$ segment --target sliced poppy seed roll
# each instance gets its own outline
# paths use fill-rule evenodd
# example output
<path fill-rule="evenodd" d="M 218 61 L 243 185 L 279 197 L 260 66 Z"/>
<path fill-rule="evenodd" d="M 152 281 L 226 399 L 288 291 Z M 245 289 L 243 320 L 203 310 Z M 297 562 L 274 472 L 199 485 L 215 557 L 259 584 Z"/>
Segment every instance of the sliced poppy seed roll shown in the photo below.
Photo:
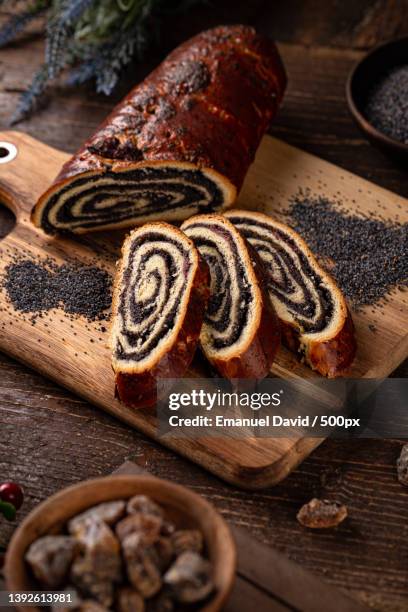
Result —
<path fill-rule="evenodd" d="M 201 346 L 206 357 L 222 376 L 229 378 L 243 378 L 262 379 L 268 374 L 280 342 L 280 326 L 267 294 L 263 288 L 262 264 L 250 251 L 246 242 L 230 222 L 222 216 L 214 215 L 198 215 L 185 222 L 181 228 L 194 243 L 208 266 L 210 273 L 210 297 L 200 337 Z"/>
<path fill-rule="evenodd" d="M 137 408 L 154 405 L 156 399 L 156 383 L 158 378 L 174 378 L 183 376 L 191 362 L 198 342 L 209 293 L 209 280 L 208 269 L 191 241 L 178 229 L 165 223 L 149 223 L 130 233 L 123 245 L 122 258 L 116 276 L 114 289 L 111 336 L 112 360 L 118 396 L 126 404 Z"/>
<path fill-rule="evenodd" d="M 258 34 L 251 27 L 238 25 L 215 28 L 202 33 L 180 46 L 118 105 L 82 148 L 66 163 L 50 188 L 39 200 L 32 214 L 33 223 L 48 233 L 66 232 L 81 233 L 112 228 L 133 227 L 149 221 L 162 220 L 170 221 L 186 219 L 193 214 L 221 210 L 231 205 L 235 199 L 261 140 L 277 111 L 286 85 L 286 77 L 277 49 L 271 40 Z"/>
<path fill-rule="evenodd" d="M 263 262 L 267 275 L 269 295 L 282 324 L 283 339 L 290 349 L 303 352 L 306 363 L 323 375 L 330 377 L 339 376 L 349 367 L 355 356 L 356 348 L 353 322 L 344 297 L 332 278 L 319 264 L 302 238 L 289 227 L 272 219 L 265 214 L 241 210 L 232 210 L 226 216 L 254 248 Z"/>

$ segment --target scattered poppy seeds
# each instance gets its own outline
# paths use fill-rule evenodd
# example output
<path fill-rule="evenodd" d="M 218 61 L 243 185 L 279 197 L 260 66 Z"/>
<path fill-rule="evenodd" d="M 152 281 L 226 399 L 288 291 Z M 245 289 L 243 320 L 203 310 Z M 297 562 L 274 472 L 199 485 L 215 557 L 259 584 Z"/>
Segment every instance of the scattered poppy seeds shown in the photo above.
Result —
<path fill-rule="evenodd" d="M 408 284 L 408 224 L 387 223 L 374 217 L 362 217 L 349 214 L 340 208 L 339 204 L 320 196 L 315 196 L 307 192 L 300 192 L 290 203 L 289 214 L 293 228 L 301 234 L 313 251 L 329 265 L 326 265 L 345 295 L 356 307 L 372 304 L 384 297 L 394 287 L 406 288 Z"/>
<path fill-rule="evenodd" d="M 3 285 L 15 310 L 34 314 L 33 323 L 36 316 L 55 308 L 61 308 L 70 315 L 82 315 L 90 321 L 107 319 L 106 311 L 111 307 L 111 287 L 112 283 L 110 275 L 104 270 L 94 266 L 88 266 L 75 263 L 58 266 L 50 260 L 39 262 L 28 259 L 20 259 L 7 266 Z"/>

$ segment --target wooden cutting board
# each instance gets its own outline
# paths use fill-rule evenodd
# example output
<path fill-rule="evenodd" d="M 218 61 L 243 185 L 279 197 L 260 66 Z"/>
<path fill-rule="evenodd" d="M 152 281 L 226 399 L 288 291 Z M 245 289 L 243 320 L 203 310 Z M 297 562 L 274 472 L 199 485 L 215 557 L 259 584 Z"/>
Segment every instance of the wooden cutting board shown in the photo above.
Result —
<path fill-rule="evenodd" d="M 248 488 L 259 488 L 278 483 L 323 440 L 310 438 L 244 439 L 240 440 L 217 437 L 194 440 L 158 439 L 154 411 L 135 411 L 127 408 L 114 399 L 114 386 L 107 343 L 107 332 L 102 332 L 100 323 L 90 323 L 80 316 L 73 320 L 61 310 L 53 310 L 32 325 L 29 316 L 15 311 L 8 301 L 5 291 L 0 289 L 0 349 L 137 429 L 203 466 L 229 482 Z M 17 147 L 17 156 L 5 164 L 0 142 L 0 199 L 14 211 L 18 222 L 12 232 L 0 242 L 0 277 L 4 274 L 5 267 L 18 255 L 30 258 L 52 258 L 59 264 L 74 259 L 102 266 L 112 272 L 124 233 L 115 232 L 95 234 L 80 239 L 50 238 L 32 226 L 29 219 L 29 213 L 38 196 L 48 187 L 68 155 L 47 146 L 22 133 L 0 132 L 0 141 L 11 143 Z M 287 205 L 288 199 L 301 188 L 324 194 L 330 198 L 339 198 L 357 213 L 371 211 L 383 218 L 408 221 L 408 212 L 405 200 L 339 168 L 267 136 L 263 141 L 240 196 L 238 205 L 280 216 Z M 358 353 L 351 373 L 352 377 L 387 377 L 408 355 L 407 294 L 395 290 L 381 309 L 369 307 L 353 315 L 357 331 Z M 318 376 L 297 361 L 295 356 L 282 348 L 271 372 L 276 376 L 312 378 Z M 370 330 L 370 324 L 375 324 L 376 332 Z"/>

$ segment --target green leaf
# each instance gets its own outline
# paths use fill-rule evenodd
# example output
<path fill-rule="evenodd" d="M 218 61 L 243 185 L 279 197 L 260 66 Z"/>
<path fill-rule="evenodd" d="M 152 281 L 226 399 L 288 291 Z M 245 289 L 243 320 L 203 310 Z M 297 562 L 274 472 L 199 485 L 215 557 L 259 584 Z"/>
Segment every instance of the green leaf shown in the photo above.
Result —
<path fill-rule="evenodd" d="M 14 520 L 16 516 L 16 510 L 14 506 L 10 503 L 6 502 L 0 500 L 0 511 L 8 521 L 14 521 Z"/>

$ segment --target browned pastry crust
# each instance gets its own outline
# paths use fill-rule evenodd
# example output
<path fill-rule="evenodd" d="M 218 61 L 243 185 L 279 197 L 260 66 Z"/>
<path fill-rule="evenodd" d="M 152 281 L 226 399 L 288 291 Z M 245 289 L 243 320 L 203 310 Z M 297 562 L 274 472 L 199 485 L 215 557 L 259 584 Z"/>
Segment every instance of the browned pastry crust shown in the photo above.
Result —
<path fill-rule="evenodd" d="M 303 353 L 305 362 L 314 370 L 318 371 L 320 374 L 329 378 L 334 378 L 345 375 L 355 357 L 356 351 L 355 329 L 351 314 L 347 306 L 346 315 L 340 328 L 332 339 L 325 341 L 310 341 L 305 345 L 301 345 L 299 331 L 295 326 L 281 320 L 282 340 L 283 344 L 292 351 L 296 353 Z"/>
<path fill-rule="evenodd" d="M 122 257 L 116 276 L 113 296 L 111 342 L 112 354 L 112 365 L 114 370 L 117 395 L 126 405 L 136 408 L 153 406 L 157 399 L 156 383 L 158 379 L 175 378 L 182 377 L 191 363 L 198 342 L 209 293 L 209 275 L 207 266 L 194 247 L 193 243 L 178 229 L 165 223 L 156 222 L 148 224 L 130 233 L 123 246 Z M 159 234 L 159 249 L 163 251 L 163 240 L 167 234 L 170 242 L 170 256 L 175 242 L 182 245 L 190 260 L 179 268 L 178 274 L 183 275 L 183 267 L 190 265 L 187 285 L 178 291 L 177 279 L 171 278 L 169 282 L 168 294 L 161 302 L 162 310 L 157 309 L 158 316 L 167 311 L 166 325 L 171 318 L 171 308 L 181 303 L 174 318 L 174 324 L 169 335 L 142 358 L 143 344 L 138 345 L 138 338 L 146 337 L 149 345 L 149 332 L 144 323 L 151 315 L 138 319 L 136 315 L 142 315 L 142 307 L 150 312 L 150 307 L 154 308 L 154 292 L 144 288 L 147 277 L 159 273 L 163 278 L 167 271 L 161 266 L 160 270 L 153 264 L 154 270 L 150 269 L 148 273 L 141 272 L 137 281 L 132 281 L 131 267 L 136 263 L 139 270 L 145 264 L 137 260 L 131 261 L 133 245 L 141 234 L 149 235 L 153 244 Z M 125 312 L 141 326 L 139 330 L 126 329 Z M 134 294 L 139 305 L 135 313 L 129 312 L 128 304 Z M 174 256 L 172 271 L 176 270 L 178 262 Z M 156 256 L 153 249 L 146 259 Z M 151 336 L 159 334 L 160 330 L 152 330 Z M 125 348 L 129 341 L 133 345 Z M 176 293 L 171 293 L 174 286 Z M 146 290 L 146 296 L 141 294 Z"/>
<path fill-rule="evenodd" d="M 180 46 L 115 108 L 94 134 L 64 166 L 52 185 L 39 200 L 32 214 L 33 223 L 47 232 L 69 231 L 75 233 L 120 227 L 129 227 L 151 220 L 182 220 L 198 212 L 210 212 L 230 206 L 236 197 L 262 137 L 276 113 L 286 85 L 286 76 L 274 42 L 256 33 L 251 27 L 238 25 L 220 27 L 201 33 Z"/>
<path fill-rule="evenodd" d="M 185 222 L 181 228 L 193 241 L 209 267 L 211 279 L 211 293 L 200 337 L 201 346 L 206 357 L 223 377 L 231 379 L 261 379 L 268 375 L 280 343 L 280 324 L 273 307 L 265 290 L 265 282 L 262 264 L 247 243 L 228 220 L 221 216 L 215 215 L 198 215 Z M 231 308 L 226 307 L 229 301 Z"/>
<path fill-rule="evenodd" d="M 283 343 L 294 352 L 300 352 L 308 365 L 324 376 L 333 377 L 344 375 L 354 359 L 356 351 L 356 343 L 352 318 L 343 295 L 333 279 L 319 264 L 303 239 L 288 226 L 278 222 L 263 213 L 241 210 L 232 210 L 225 215 L 246 238 L 257 252 L 265 265 L 267 284 L 270 298 L 281 321 Z"/>
<path fill-rule="evenodd" d="M 347 307 L 347 315 L 341 328 L 333 338 L 324 342 L 311 342 L 308 348 L 307 357 L 309 362 L 313 369 L 330 378 L 334 378 L 345 374 L 354 359 L 356 352 L 356 344 L 353 321 L 349 310 Z"/>

